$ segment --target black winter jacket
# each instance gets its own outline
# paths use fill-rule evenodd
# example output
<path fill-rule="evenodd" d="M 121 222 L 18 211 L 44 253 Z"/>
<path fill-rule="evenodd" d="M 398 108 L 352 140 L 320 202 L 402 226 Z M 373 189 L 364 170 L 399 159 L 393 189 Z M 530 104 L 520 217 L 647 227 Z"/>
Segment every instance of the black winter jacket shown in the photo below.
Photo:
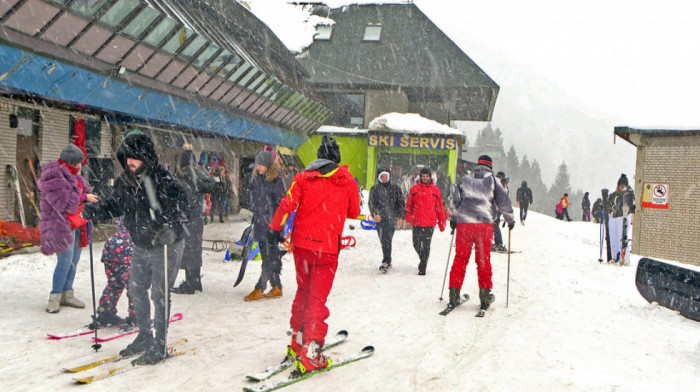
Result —
<path fill-rule="evenodd" d="M 369 207 L 371 215 L 380 215 L 383 221 L 395 221 L 400 218 L 403 219 L 405 212 L 405 202 L 403 194 L 399 186 L 387 181 L 387 183 L 379 183 L 374 185 L 371 189 L 369 195 Z"/>

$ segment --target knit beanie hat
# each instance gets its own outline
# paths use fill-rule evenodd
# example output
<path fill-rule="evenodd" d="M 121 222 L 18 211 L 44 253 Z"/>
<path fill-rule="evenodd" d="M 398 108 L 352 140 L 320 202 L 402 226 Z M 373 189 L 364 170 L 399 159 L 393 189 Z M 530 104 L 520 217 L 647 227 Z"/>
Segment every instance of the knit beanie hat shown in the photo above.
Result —
<path fill-rule="evenodd" d="M 327 159 L 336 163 L 340 163 L 341 159 L 340 149 L 335 140 L 335 139 L 328 135 L 324 135 L 321 140 L 321 144 L 318 149 L 317 154 L 318 159 Z"/>
<path fill-rule="evenodd" d="M 272 155 L 270 151 L 260 151 L 262 152 L 258 153 L 255 159 L 255 164 L 264 166 L 268 168 L 272 165 L 273 161 Z"/>
<path fill-rule="evenodd" d="M 80 148 L 75 145 L 71 143 L 62 150 L 59 157 L 62 161 L 70 165 L 74 166 L 78 164 L 83 162 L 84 158 L 84 155 Z"/>
<path fill-rule="evenodd" d="M 628 180 L 625 174 L 623 172 L 617 183 L 617 186 L 623 185 L 626 187 L 629 185 Z"/>
<path fill-rule="evenodd" d="M 478 159 L 478 164 L 483 166 L 489 169 L 492 169 L 492 165 L 493 165 L 491 157 L 487 155 L 480 155 Z"/>

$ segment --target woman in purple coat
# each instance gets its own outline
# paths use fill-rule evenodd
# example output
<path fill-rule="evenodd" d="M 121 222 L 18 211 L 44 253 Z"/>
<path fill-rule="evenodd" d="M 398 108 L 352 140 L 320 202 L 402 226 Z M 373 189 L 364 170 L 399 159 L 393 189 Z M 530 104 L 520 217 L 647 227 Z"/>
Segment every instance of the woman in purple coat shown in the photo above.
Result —
<path fill-rule="evenodd" d="M 69 144 L 61 153 L 58 161 L 48 163 L 44 166 L 38 186 L 41 193 L 40 203 L 41 217 L 41 222 L 39 227 L 41 235 L 41 252 L 46 255 L 57 254 L 57 264 L 54 271 L 52 288 L 46 310 L 50 313 L 58 313 L 61 304 L 84 309 L 85 304 L 73 296 L 73 282 L 81 252 L 81 248 L 87 245 L 87 221 L 79 215 L 85 202 L 96 202 L 98 199 L 96 195 L 89 193 L 90 188 L 79 173 L 84 157 L 83 152 L 73 144 Z"/>

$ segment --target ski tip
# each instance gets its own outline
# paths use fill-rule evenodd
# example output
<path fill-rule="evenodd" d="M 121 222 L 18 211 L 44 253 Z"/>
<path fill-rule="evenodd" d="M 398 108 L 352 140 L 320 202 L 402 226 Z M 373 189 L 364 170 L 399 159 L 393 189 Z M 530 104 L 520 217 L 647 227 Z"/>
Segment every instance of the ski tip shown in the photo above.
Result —
<path fill-rule="evenodd" d="M 373 346 L 370 345 L 365 347 L 360 351 L 365 354 L 371 355 L 374 353 L 375 349 Z"/>
<path fill-rule="evenodd" d="M 343 335 L 341 336 L 347 337 L 349 334 L 350 333 L 346 330 L 341 330 L 339 331 L 338 331 L 336 335 Z"/>
<path fill-rule="evenodd" d="M 463 294 L 464 301 L 468 301 L 470 298 L 470 296 L 469 295 L 465 293 L 466 294 Z"/>
<path fill-rule="evenodd" d="M 171 322 L 173 321 L 177 321 L 182 319 L 183 318 L 183 314 L 181 313 L 177 313 L 171 316 Z"/>

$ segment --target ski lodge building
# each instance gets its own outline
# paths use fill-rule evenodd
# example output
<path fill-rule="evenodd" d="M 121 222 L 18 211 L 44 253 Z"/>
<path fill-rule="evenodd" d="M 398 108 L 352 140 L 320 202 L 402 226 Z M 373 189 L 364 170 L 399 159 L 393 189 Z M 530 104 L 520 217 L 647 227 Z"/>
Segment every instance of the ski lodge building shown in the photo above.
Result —
<path fill-rule="evenodd" d="M 317 25 L 314 41 L 298 58 L 309 75 L 307 80 L 331 112 L 324 127 L 299 148 L 299 155 L 304 164 L 313 159 L 321 138 L 320 132 L 338 137 L 342 156 L 361 185 L 369 189 L 375 181 L 377 167 L 392 167 L 401 172 L 409 172 L 418 165 L 430 166 L 433 171 L 442 170 L 454 181 L 457 162 L 465 137 L 463 132 L 453 128 L 452 134 L 443 130 L 454 121 L 491 121 L 499 89 L 498 85 L 447 36 L 414 4 L 356 4 L 334 9 L 316 4 L 311 13 L 328 19 L 330 23 Z M 408 129 L 383 126 L 369 127 L 372 121 L 393 113 L 412 114 L 439 123 L 434 132 L 411 133 Z"/>
<path fill-rule="evenodd" d="M 293 151 L 306 140 L 306 136 L 324 123 L 330 112 L 305 83 L 307 75 L 304 69 L 267 26 L 236 1 L 136 0 L 1 0 L 0 5 L 0 182 L 5 185 L 0 191 L 0 219 L 19 222 L 22 215 L 28 226 L 36 226 L 38 218 L 32 205 L 38 198 L 34 177 L 38 177 L 41 165 L 57 159 L 61 150 L 75 137 L 84 138 L 88 161 L 83 173 L 98 193 L 115 178 L 120 170 L 114 156 L 124 133 L 133 128 L 141 129 L 154 139 L 161 164 L 172 169 L 178 166 L 183 144 L 192 144 L 201 164 L 214 166 L 224 163 L 237 186 L 257 154 L 266 144 L 283 148 L 289 161 L 296 162 Z M 17 170 L 18 182 L 11 181 L 10 172 Z"/>
<path fill-rule="evenodd" d="M 654 257 L 700 266 L 700 240 L 700 230 L 697 223 L 698 211 L 697 201 L 700 190 L 700 130 L 646 129 L 638 129 L 621 126 L 614 129 L 614 134 L 637 147 L 635 182 L 633 186 L 635 194 L 636 211 L 633 222 L 632 252 L 641 256 Z"/>

